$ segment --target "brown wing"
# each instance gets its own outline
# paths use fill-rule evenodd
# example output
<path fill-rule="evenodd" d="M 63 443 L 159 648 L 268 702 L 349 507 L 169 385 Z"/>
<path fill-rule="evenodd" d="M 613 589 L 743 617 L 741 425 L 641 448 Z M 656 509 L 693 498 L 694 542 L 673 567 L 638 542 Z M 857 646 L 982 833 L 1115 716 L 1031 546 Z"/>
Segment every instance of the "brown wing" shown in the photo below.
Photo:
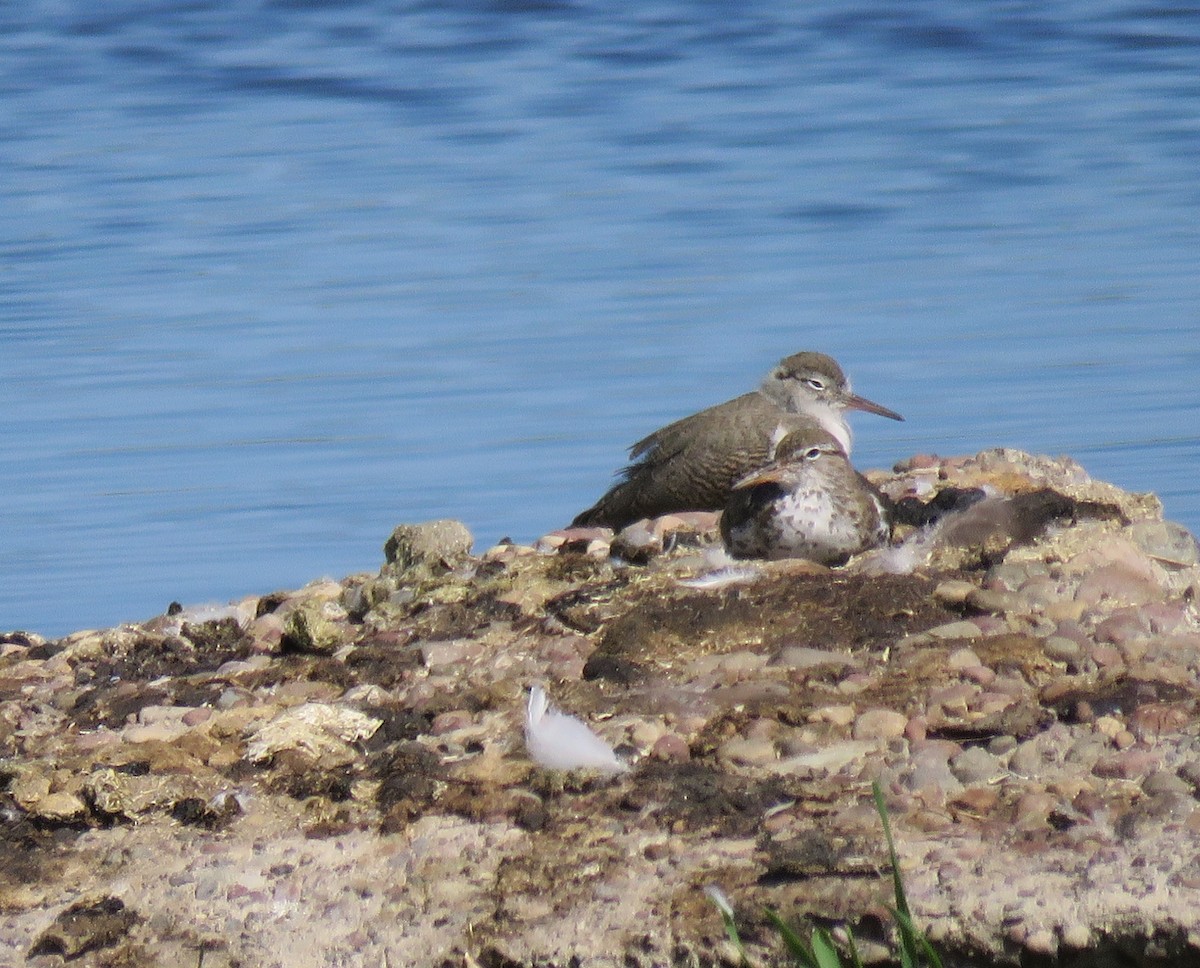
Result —
<path fill-rule="evenodd" d="M 634 444 L 629 454 L 635 461 L 623 470 L 622 479 L 593 506 L 575 518 L 575 525 L 606 525 L 617 529 L 641 518 L 688 510 L 718 510 L 724 507 L 733 483 L 750 471 L 765 464 L 770 455 L 773 433 L 779 421 L 788 417 L 759 393 L 751 393 L 668 425 Z"/>

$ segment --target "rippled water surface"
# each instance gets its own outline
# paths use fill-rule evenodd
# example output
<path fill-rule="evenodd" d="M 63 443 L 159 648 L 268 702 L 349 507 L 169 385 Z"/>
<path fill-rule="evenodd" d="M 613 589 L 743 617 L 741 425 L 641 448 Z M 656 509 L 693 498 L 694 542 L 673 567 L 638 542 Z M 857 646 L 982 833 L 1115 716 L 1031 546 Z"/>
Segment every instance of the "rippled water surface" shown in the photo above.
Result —
<path fill-rule="evenodd" d="M 141 4 L 110 2 L 0 6 L 0 245 L 0 626 L 52 633 L 150 616 L 171 602 L 220 600 L 379 566 L 382 542 L 395 523 L 448 515 L 466 520 L 482 547 L 505 535 L 524 541 L 563 523 L 605 489 L 628 444 L 666 421 L 749 389 L 779 356 L 808 347 L 836 354 L 862 393 L 906 414 L 906 424 L 858 418 L 856 463 L 881 467 L 916 452 L 962 453 L 1000 444 L 1078 457 L 1095 475 L 1162 496 L 1169 516 L 1200 531 L 1200 11 L 1155 3 L 576 3 Z"/>

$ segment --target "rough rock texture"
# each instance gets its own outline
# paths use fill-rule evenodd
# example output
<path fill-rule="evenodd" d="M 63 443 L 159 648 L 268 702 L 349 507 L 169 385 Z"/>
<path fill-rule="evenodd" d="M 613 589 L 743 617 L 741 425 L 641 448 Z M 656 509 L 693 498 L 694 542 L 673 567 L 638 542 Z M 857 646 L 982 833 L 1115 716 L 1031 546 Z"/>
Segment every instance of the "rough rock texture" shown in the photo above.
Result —
<path fill-rule="evenodd" d="M 851 922 L 868 958 L 885 954 L 891 882 L 869 785 L 884 785 L 913 913 L 951 963 L 1167 963 L 1200 958 L 1200 552 L 1188 532 L 1163 520 L 1157 500 L 1091 480 L 1075 462 L 993 450 L 967 459 L 915 458 L 875 481 L 903 508 L 905 549 L 865 556 L 840 570 L 789 562 L 711 574 L 715 516 L 679 515 L 612 533 L 585 528 L 548 535 L 534 548 L 505 544 L 473 558 L 465 529 L 451 521 L 397 528 L 381 572 L 105 631 L 80 632 L 53 643 L 23 632 L 0 636 L 0 965 L 355 965 L 612 966 L 716 964 L 732 957 L 704 886 L 719 885 L 734 903 L 749 947 L 766 961 L 780 956 L 762 907 L 830 926 Z M 525 693 L 532 682 L 614 744 L 633 769 L 615 778 L 546 772 L 528 761 L 521 737 Z"/>

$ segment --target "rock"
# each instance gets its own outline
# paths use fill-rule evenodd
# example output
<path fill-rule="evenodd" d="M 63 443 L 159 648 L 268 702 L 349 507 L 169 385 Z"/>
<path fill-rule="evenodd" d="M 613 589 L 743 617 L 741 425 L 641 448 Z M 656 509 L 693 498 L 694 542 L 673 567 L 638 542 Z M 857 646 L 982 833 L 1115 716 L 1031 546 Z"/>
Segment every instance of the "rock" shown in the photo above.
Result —
<path fill-rule="evenodd" d="M 950 769 L 956 779 L 967 786 L 987 782 L 1000 775 L 1002 768 L 997 758 L 985 749 L 978 747 L 970 747 L 955 755 L 949 762 Z"/>
<path fill-rule="evenodd" d="M 402 524 L 394 530 L 384 546 L 385 561 L 402 572 L 417 570 L 433 575 L 441 574 L 458 566 L 470 554 L 473 538 L 466 526 L 457 520 L 441 519 L 414 525 Z"/>
<path fill-rule="evenodd" d="M 58 915 L 52 924 L 38 938 L 29 952 L 30 956 L 56 954 L 67 960 L 73 960 L 88 952 L 113 946 L 123 939 L 138 920 L 137 914 L 126 907 L 120 899 L 112 896 L 101 896 L 80 901 L 72 905 Z"/>
<path fill-rule="evenodd" d="M 370 737 L 381 726 L 381 721 L 354 710 L 321 703 L 307 703 L 281 712 L 269 722 L 252 728 L 247 737 L 246 758 L 252 762 L 262 762 L 284 751 L 295 750 L 327 766 L 353 761 L 354 752 L 350 744 Z"/>
<path fill-rule="evenodd" d="M 287 651 L 325 655 L 331 654 L 342 644 L 343 628 L 342 623 L 347 616 L 343 608 L 332 602 L 302 604 L 289 614 L 286 620 L 281 638 L 281 645 Z"/>
<path fill-rule="evenodd" d="M 0 635 L 0 796 L 10 822 L 0 880 L 0 963 L 17 962 L 45 937 L 39 960 L 69 960 L 82 945 L 45 932 L 65 890 L 122 900 L 139 918 L 99 959 L 112 964 L 269 964 L 401 964 L 656 964 L 711 959 L 723 929 L 696 884 L 717 880 L 733 902 L 756 964 L 772 959 L 762 908 L 817 912 L 827 924 L 868 922 L 891 889 L 870 784 L 881 782 L 914 919 L 949 963 L 1043 961 L 1063 946 L 1070 961 L 1196 959 L 1200 945 L 1200 883 L 1185 845 L 1200 832 L 1195 739 L 1200 723 L 1200 560 L 1152 500 L 1091 480 L 1077 464 L 1004 450 L 948 459 L 930 457 L 875 481 L 919 517 L 974 511 L 978 531 L 963 548 L 905 574 L 755 564 L 734 581 L 682 583 L 711 569 L 716 516 L 667 516 L 646 524 L 639 540 L 652 550 L 636 568 L 610 558 L 611 531 L 568 529 L 524 547 L 501 542 L 477 560 L 457 523 L 399 528 L 380 572 L 264 595 L 216 623 L 181 619 L 70 635 L 58 643 Z M 632 768 L 615 780 L 534 769 L 523 751 L 524 701 L 536 682 L 618 748 Z"/>
<path fill-rule="evenodd" d="M 859 714 L 853 725 L 852 735 L 855 740 L 889 740 L 902 736 L 908 723 L 908 717 L 901 713 L 886 709 L 869 709 Z"/>
<path fill-rule="evenodd" d="M 1136 546 L 1149 556 L 1159 561 L 1176 566 L 1189 567 L 1200 564 L 1200 548 L 1195 537 L 1182 526 L 1174 522 L 1164 521 L 1140 521 L 1133 524 L 1127 529 L 1130 538 Z"/>

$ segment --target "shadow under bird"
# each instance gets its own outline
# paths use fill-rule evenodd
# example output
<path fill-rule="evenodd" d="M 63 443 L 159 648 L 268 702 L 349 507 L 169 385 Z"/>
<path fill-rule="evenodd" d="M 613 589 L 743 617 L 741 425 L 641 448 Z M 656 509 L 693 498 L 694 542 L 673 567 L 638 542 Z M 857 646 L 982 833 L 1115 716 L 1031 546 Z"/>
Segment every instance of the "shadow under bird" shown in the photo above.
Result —
<path fill-rule="evenodd" d="M 735 483 L 721 519 L 721 533 L 727 550 L 733 557 L 770 559 L 803 558 L 830 565 L 844 563 L 850 556 L 886 543 L 890 534 L 890 515 L 886 499 L 852 465 L 837 440 L 819 427 L 813 425 L 790 433 L 777 447 L 774 460 Z"/>
<path fill-rule="evenodd" d="M 580 513 L 572 522 L 574 526 L 606 526 L 617 530 L 637 520 L 674 512 L 723 509 L 735 483 L 773 458 L 776 446 L 789 432 L 817 425 L 836 440 L 845 454 L 849 454 L 852 436 L 843 411 L 860 410 L 903 421 L 898 413 L 853 393 L 848 379 L 834 358 L 819 352 L 801 352 L 784 358 L 766 375 L 759 389 L 669 424 L 634 444 L 629 453 L 631 464 L 621 472 L 621 479 L 590 508 Z"/>

